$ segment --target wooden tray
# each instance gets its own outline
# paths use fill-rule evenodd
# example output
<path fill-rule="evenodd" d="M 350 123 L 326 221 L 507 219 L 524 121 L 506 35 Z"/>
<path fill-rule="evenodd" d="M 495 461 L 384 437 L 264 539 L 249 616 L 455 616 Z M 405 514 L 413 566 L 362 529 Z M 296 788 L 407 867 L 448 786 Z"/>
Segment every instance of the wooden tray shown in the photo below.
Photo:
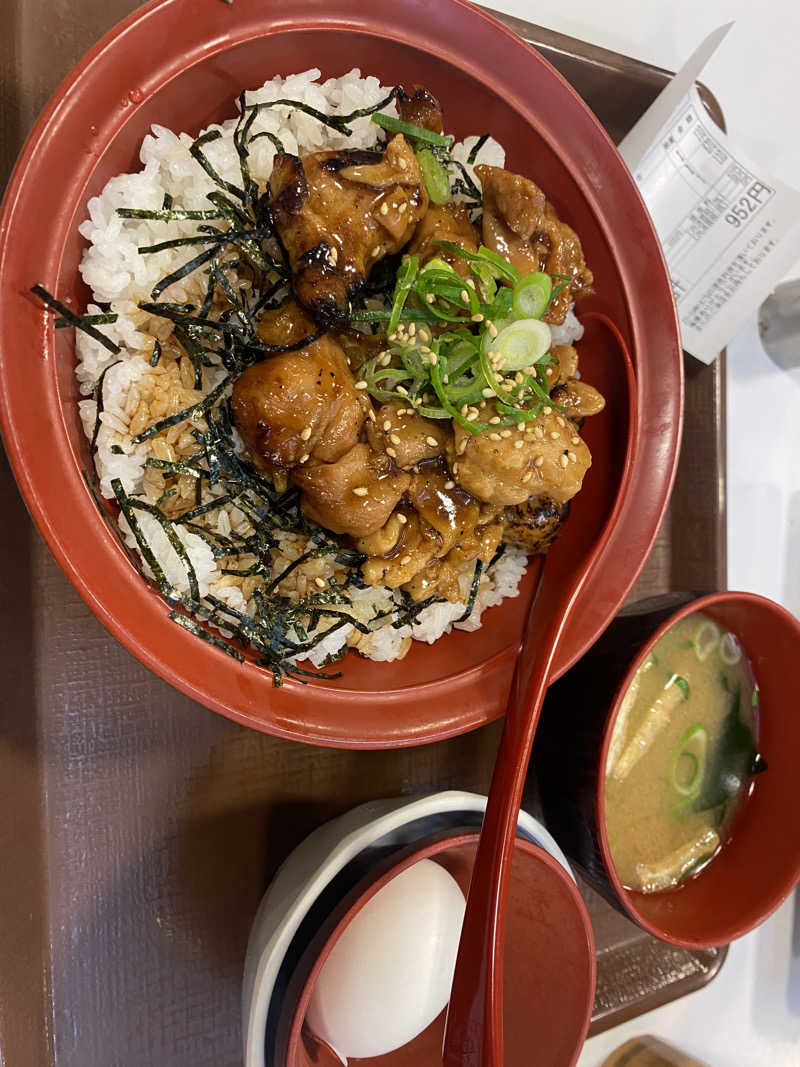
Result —
<path fill-rule="evenodd" d="M 266 884 L 287 853 L 318 824 L 369 798 L 455 787 L 486 791 L 500 729 L 497 723 L 464 737 L 413 751 L 343 752 L 301 746 L 247 731 L 191 702 L 148 671 L 104 630 L 60 571 L 32 525 L 4 460 L 0 464 L 0 579 L 4 608 L 0 620 L 0 651 L 4 668 L 0 728 L 0 985 L 0 1061 L 19 1067 L 233 1067 L 241 1063 L 240 984 L 248 929 Z M 721 587 L 725 582 L 723 360 L 708 368 L 687 359 L 685 444 L 672 505 L 634 598 L 675 589 Z M 132 0 L 88 0 L 55 6 L 43 0 L 6 0 L 0 51 L 0 180 L 6 179 L 25 134 L 58 81 L 97 38 L 136 5 Z M 643 934 L 587 890 L 598 943 L 598 987 L 593 1032 L 701 986 L 717 972 L 725 952 L 690 952 L 668 947 Z M 508 18 L 583 94 L 615 139 L 626 132 L 668 79 L 666 72 Z"/>

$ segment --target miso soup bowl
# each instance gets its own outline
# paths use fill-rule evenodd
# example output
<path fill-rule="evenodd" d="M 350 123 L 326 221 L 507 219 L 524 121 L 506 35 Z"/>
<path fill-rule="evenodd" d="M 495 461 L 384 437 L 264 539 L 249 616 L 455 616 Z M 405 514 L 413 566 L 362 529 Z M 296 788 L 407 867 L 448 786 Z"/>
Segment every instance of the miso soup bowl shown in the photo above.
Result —
<path fill-rule="evenodd" d="M 546 823 L 571 859 L 601 893 L 647 931 L 668 942 L 689 948 L 707 948 L 725 944 L 758 926 L 800 882 L 800 806 L 797 783 L 800 754 L 800 622 L 771 600 L 743 592 L 723 592 L 702 596 L 685 592 L 643 601 L 623 611 L 587 656 L 549 691 L 534 747 L 534 767 L 540 783 Z M 753 781 L 753 790 L 736 817 L 728 843 L 702 872 L 673 890 L 650 894 L 626 890 L 615 871 L 605 828 L 605 767 L 610 741 L 623 698 L 635 674 L 659 639 L 677 622 L 693 612 L 702 612 L 739 638 L 760 690 L 755 742 L 769 767 Z"/>
<path fill-rule="evenodd" d="M 593 1005 L 596 971 L 593 935 L 588 913 L 575 883 L 568 871 L 543 848 L 517 837 L 512 863 L 504 963 L 504 1003 L 505 1063 L 515 1066 L 534 1063 L 540 1067 L 574 1067 L 585 1039 Z M 379 863 L 335 908 L 302 959 L 290 982 L 278 1031 L 274 1067 L 336 1067 L 341 1061 L 303 1025 L 314 988 L 327 958 L 350 923 L 383 886 L 424 858 L 443 866 L 467 895 L 479 837 L 478 831 L 451 829 L 436 834 Z M 379 1057 L 358 1058 L 359 1067 L 441 1067 L 446 1012 L 442 1012 L 422 1033 L 402 1047 Z"/>

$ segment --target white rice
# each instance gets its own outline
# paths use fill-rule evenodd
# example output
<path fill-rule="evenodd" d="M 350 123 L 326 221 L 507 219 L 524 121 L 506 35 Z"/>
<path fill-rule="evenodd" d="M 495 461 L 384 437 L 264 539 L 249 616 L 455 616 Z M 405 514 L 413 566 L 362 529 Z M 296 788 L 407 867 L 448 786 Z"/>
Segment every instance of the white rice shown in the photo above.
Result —
<path fill-rule="evenodd" d="M 86 313 L 115 312 L 118 321 L 101 329 L 123 351 L 116 356 L 82 332 L 77 333 L 77 375 L 82 395 L 80 413 L 87 438 L 93 435 L 98 410 L 94 395 L 103 371 L 103 408 L 96 440 L 95 462 L 102 496 L 113 498 L 112 481 L 118 478 L 128 496 L 154 504 L 164 487 L 157 473 L 145 466 L 147 458 L 175 460 L 196 450 L 183 425 L 138 444 L 132 439 L 145 427 L 198 401 L 187 357 L 165 350 L 157 367 L 149 364 L 156 340 L 167 342 L 172 325 L 139 310 L 138 303 L 150 300 L 153 286 L 197 253 L 187 246 L 142 256 L 137 248 L 198 233 L 198 222 L 121 219 L 116 212 L 119 207 L 158 210 L 168 195 L 178 208 L 208 210 L 207 194 L 218 187 L 189 152 L 194 136 L 154 125 L 141 144 L 141 171 L 112 178 L 99 196 L 92 199 L 79 233 L 89 242 L 79 269 L 94 298 Z M 390 621 L 367 635 L 346 623 L 323 640 L 305 657 L 317 666 L 349 644 L 371 659 L 390 661 L 406 655 L 412 639 L 431 643 L 454 627 L 475 631 L 485 610 L 516 594 L 527 563 L 524 551 L 510 547 L 487 575 L 483 574 L 471 614 L 463 621 L 474 565 L 466 565 L 461 580 L 463 598 L 457 603 L 436 603 L 425 609 L 412 624 L 395 629 Z M 276 78 L 246 95 L 248 104 L 287 98 L 301 101 L 327 114 L 343 114 L 377 103 L 390 91 L 374 77 L 362 77 L 357 68 L 340 78 L 320 82 L 320 70 L 313 69 L 284 79 Z M 251 134 L 273 133 L 291 153 L 343 147 L 373 148 L 381 132 L 367 116 L 352 122 L 352 136 L 339 135 L 297 109 L 281 106 L 257 113 Z M 238 611 L 254 613 L 253 580 L 226 575 L 204 540 L 178 525 L 174 526 L 195 568 L 201 597 L 212 593 Z M 155 518 L 137 511 L 138 522 L 168 582 L 181 594 L 189 590 L 186 569 Z M 214 127 L 222 136 L 204 146 L 206 156 L 223 179 L 236 183 L 241 179 L 233 138 L 235 119 Z M 393 604 L 389 589 L 359 589 L 352 586 L 350 613 L 365 625 Z M 301 597 L 314 578 L 329 579 L 336 569 L 329 559 L 310 560 L 295 571 L 285 595 Z M 199 270 L 164 290 L 159 300 L 200 304 L 205 292 L 206 276 Z M 268 137 L 260 137 L 251 147 L 249 161 L 252 175 L 263 189 L 271 172 L 275 149 Z M 289 532 L 272 562 L 274 578 L 307 547 L 304 538 Z M 248 532 L 247 518 L 230 504 L 215 514 L 218 533 Z M 506 158 L 501 146 L 489 137 L 475 161 L 501 166 Z M 467 160 L 477 135 L 453 146 L 452 155 L 472 172 Z M 205 370 L 202 393 L 210 391 L 224 376 L 221 366 Z M 179 478 L 179 498 L 187 508 L 192 497 L 193 478 Z M 561 329 L 566 344 L 582 332 L 573 315 Z M 130 546 L 139 549 L 123 518 L 120 524 Z M 396 116 L 393 104 L 384 110 Z"/>

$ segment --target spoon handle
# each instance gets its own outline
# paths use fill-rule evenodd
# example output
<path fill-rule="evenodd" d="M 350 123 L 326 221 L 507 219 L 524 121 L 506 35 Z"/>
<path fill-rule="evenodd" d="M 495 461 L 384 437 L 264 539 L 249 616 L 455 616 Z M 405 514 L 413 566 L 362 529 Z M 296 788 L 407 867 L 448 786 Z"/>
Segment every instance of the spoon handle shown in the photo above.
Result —
<path fill-rule="evenodd" d="M 588 569 L 582 567 L 565 593 L 561 589 L 560 605 L 547 605 L 545 623 L 540 598 L 536 597 L 529 612 L 521 654 L 518 661 L 493 776 L 471 882 L 448 1013 L 443 1059 L 445 1067 L 503 1067 L 503 980 L 504 932 L 508 883 L 517 825 L 532 744 L 555 653 Z"/>

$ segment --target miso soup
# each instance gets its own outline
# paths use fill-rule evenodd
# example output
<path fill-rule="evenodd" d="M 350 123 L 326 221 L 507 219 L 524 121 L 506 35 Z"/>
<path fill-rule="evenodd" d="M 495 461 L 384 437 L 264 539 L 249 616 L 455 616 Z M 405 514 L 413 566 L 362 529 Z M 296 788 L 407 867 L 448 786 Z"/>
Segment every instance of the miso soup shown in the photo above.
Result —
<path fill-rule="evenodd" d="M 661 638 L 637 672 L 621 706 L 611 740 L 606 766 L 605 814 L 608 843 L 616 872 L 626 888 L 652 893 L 674 887 L 704 867 L 724 844 L 738 809 L 752 788 L 751 776 L 766 765 L 756 753 L 754 738 L 759 694 L 750 667 L 734 634 L 724 632 L 705 615 L 696 612 L 680 621 Z"/>

